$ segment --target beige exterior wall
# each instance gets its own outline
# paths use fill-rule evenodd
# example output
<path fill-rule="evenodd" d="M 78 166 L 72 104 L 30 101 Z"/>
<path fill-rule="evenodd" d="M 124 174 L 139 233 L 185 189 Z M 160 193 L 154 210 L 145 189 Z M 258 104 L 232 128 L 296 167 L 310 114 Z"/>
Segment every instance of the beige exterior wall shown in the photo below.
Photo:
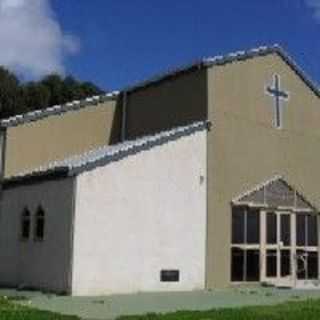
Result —
<path fill-rule="evenodd" d="M 74 186 L 72 177 L 60 180 L 50 180 L 33 184 L 20 185 L 19 187 L 12 187 L 3 191 L 1 203 L 0 246 L 0 285 L 42 289 L 59 292 L 69 292 L 71 281 L 72 233 L 73 203 Z M 37 209 L 41 205 L 45 212 L 45 229 L 43 241 L 34 240 L 35 216 Z M 28 208 L 31 214 L 31 231 L 29 240 L 21 241 L 21 216 L 24 208 Z"/>
<path fill-rule="evenodd" d="M 129 93 L 127 99 L 126 134 L 126 138 L 131 139 L 135 137 L 162 131 L 178 126 L 190 124 L 195 121 L 207 120 L 207 74 L 205 69 L 199 70 L 197 69 L 143 88 Z"/>
<path fill-rule="evenodd" d="M 295 186 L 308 198 L 320 207 L 320 173 L 318 169 L 320 161 L 320 106 L 319 99 L 278 55 L 274 54 L 244 61 L 231 63 L 224 66 L 216 66 L 208 69 L 208 97 L 209 119 L 214 124 L 208 135 L 208 244 L 207 283 L 208 287 L 218 287 L 230 285 L 231 202 L 234 197 L 277 174 L 281 174 L 291 184 Z M 273 98 L 265 94 L 265 86 L 273 83 L 273 75 L 276 73 L 280 75 L 282 88 L 290 92 L 290 101 L 285 103 L 283 130 L 273 128 Z"/>
<path fill-rule="evenodd" d="M 102 145 L 115 142 L 119 139 L 121 115 L 118 108 L 116 108 L 116 101 L 111 100 L 94 106 L 89 106 L 78 110 L 66 112 L 59 115 L 53 115 L 38 121 L 30 122 L 14 127 L 7 128 L 7 135 L 5 155 L 5 177 L 9 177 L 38 167 L 46 164 L 51 161 L 60 160 L 74 154 L 79 154 Z"/>

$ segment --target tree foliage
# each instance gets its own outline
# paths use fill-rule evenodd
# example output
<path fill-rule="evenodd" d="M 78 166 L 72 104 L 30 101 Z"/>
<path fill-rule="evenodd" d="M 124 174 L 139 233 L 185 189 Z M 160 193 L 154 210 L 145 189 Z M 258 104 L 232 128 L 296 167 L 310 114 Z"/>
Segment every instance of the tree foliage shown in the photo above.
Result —
<path fill-rule="evenodd" d="M 103 90 L 102 90 L 91 82 L 83 82 L 76 80 L 73 76 L 68 76 L 64 78 L 56 74 L 49 75 L 37 82 L 33 82 L 21 83 L 17 77 L 13 73 L 2 67 L 0 67 L 0 118 L 5 118 L 17 114 L 23 113 L 37 109 L 43 109 L 55 105 L 60 105 L 75 100 L 81 100 L 94 95 L 98 95 L 103 93 Z"/>

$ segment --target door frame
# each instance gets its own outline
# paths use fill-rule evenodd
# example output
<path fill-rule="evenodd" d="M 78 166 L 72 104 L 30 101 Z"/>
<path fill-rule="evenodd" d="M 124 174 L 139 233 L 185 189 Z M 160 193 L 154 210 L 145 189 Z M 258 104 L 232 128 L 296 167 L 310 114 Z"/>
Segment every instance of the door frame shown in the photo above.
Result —
<path fill-rule="evenodd" d="M 296 265 L 294 261 L 295 257 L 296 247 L 295 249 L 296 237 L 296 218 L 294 213 L 290 211 L 286 210 L 270 210 L 262 209 L 261 212 L 260 224 L 261 236 L 261 255 L 260 259 L 261 263 L 260 277 L 260 281 L 264 283 L 271 284 L 280 287 L 294 287 L 296 283 Z M 267 244 L 267 213 L 274 213 L 276 216 L 277 225 L 276 234 L 276 244 Z M 281 240 L 281 217 L 287 214 L 290 218 L 290 244 L 287 246 L 284 245 Z M 276 277 L 267 277 L 267 251 L 272 250 L 276 251 Z M 286 276 L 281 276 L 281 250 L 290 250 L 290 275 Z"/>

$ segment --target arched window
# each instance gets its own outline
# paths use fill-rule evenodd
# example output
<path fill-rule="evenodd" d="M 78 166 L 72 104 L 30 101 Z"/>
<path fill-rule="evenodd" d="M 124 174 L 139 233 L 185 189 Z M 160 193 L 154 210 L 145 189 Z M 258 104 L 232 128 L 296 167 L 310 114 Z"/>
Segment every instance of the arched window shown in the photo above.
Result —
<path fill-rule="evenodd" d="M 35 221 L 34 236 L 35 240 L 39 240 L 40 241 L 44 239 L 45 221 L 45 213 L 42 207 L 39 207 L 36 213 Z"/>
<path fill-rule="evenodd" d="M 30 211 L 26 208 L 25 208 L 22 213 L 21 218 L 21 228 L 20 235 L 22 240 L 28 240 L 30 235 L 31 223 L 31 218 Z"/>

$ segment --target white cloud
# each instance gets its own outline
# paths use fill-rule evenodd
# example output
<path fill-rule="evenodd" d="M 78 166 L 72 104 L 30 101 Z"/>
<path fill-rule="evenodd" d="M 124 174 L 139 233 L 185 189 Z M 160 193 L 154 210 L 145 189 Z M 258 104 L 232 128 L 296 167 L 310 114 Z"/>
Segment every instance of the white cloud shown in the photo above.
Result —
<path fill-rule="evenodd" d="M 320 0 L 305 0 L 306 5 L 312 9 L 313 11 L 313 15 L 317 22 L 318 21 L 320 24 Z M 16 0 L 18 1 L 20 0 Z"/>
<path fill-rule="evenodd" d="M 0 65 L 3 65 L 27 78 L 38 78 L 53 72 L 64 73 L 64 57 L 69 54 L 75 54 L 79 49 L 79 40 L 72 35 L 64 34 L 52 10 L 49 0 L 0 0 Z"/>

